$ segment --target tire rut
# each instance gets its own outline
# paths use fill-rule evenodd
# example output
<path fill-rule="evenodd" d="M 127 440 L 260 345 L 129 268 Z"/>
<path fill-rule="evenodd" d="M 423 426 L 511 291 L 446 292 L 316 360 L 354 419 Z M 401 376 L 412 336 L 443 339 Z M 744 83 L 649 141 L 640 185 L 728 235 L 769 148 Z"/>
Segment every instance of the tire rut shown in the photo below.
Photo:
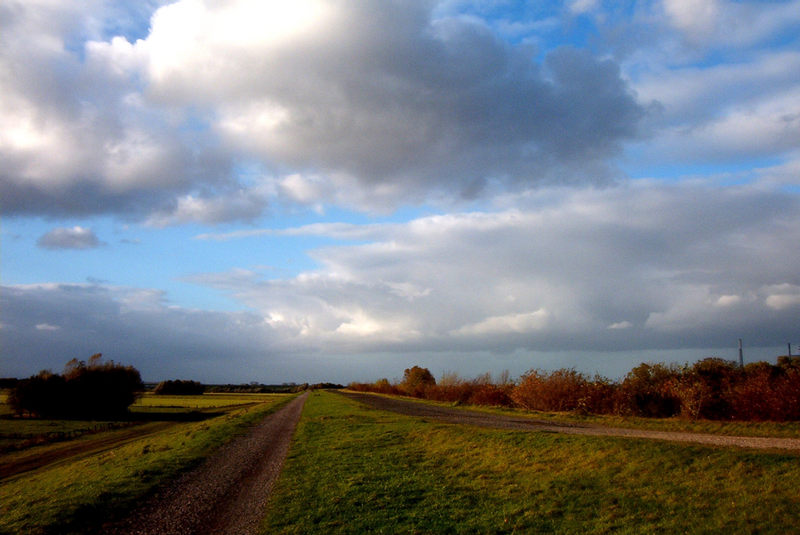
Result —
<path fill-rule="evenodd" d="M 199 466 L 159 491 L 125 519 L 113 525 L 104 526 L 101 533 L 119 535 L 158 535 L 217 534 L 246 535 L 256 533 L 273 486 L 279 475 L 308 394 L 306 392 L 257 424 L 250 433 L 235 439 L 222 447 Z"/>

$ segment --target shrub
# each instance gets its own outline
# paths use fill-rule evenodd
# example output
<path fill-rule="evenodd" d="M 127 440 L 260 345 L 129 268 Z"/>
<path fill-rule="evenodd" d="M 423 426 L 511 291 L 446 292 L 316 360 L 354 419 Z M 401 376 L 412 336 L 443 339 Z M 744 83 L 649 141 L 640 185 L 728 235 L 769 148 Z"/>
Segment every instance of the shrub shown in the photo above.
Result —
<path fill-rule="evenodd" d="M 680 412 L 680 400 L 670 388 L 671 384 L 680 376 L 680 370 L 674 367 L 669 367 L 662 364 L 653 364 L 643 363 L 633 369 L 628 373 L 620 386 L 618 400 L 618 411 L 622 413 L 648 417 L 668 417 L 676 415 Z"/>
<path fill-rule="evenodd" d="M 711 419 L 730 419 L 734 416 L 731 403 L 734 393 L 734 388 L 741 378 L 741 370 L 734 362 L 712 357 L 701 360 L 690 367 L 685 367 L 679 377 L 672 381 L 669 389 L 670 393 L 679 399 L 681 404 L 681 415 L 694 419 L 702 418 Z"/>
<path fill-rule="evenodd" d="M 538 370 L 531 370 L 522 376 L 518 385 L 513 389 L 511 396 L 515 403 L 526 409 L 544 411 L 570 411 L 578 409 L 585 405 L 588 391 L 586 378 L 574 369 L 560 369 L 549 373 Z"/>
<path fill-rule="evenodd" d="M 478 405 L 499 406 L 512 407 L 514 403 L 510 395 L 514 385 L 504 384 L 496 384 L 486 383 L 484 384 L 473 385 L 472 391 L 468 399 L 468 403 Z"/>
<path fill-rule="evenodd" d="M 404 377 L 400 387 L 406 394 L 417 397 L 425 397 L 425 392 L 427 388 L 436 385 L 435 379 L 431 373 L 427 368 L 422 368 L 418 366 L 413 366 L 412 368 L 404 370 Z"/>
<path fill-rule="evenodd" d="M 130 366 L 122 366 L 112 362 L 100 363 L 101 355 L 97 354 L 91 357 L 88 364 L 74 359 L 67 364 L 63 376 L 44 371 L 26 380 L 21 381 L 9 394 L 9 403 L 16 414 L 21 415 L 26 413 L 33 416 L 48 417 L 114 418 L 124 415 L 143 389 L 143 384 L 138 370 Z"/>
<path fill-rule="evenodd" d="M 776 367 L 764 362 L 749 364 L 744 368 L 742 380 L 734 387 L 731 401 L 734 417 L 738 419 L 763 421 L 768 420 L 779 421 L 800 420 L 800 367 L 780 358 Z"/>

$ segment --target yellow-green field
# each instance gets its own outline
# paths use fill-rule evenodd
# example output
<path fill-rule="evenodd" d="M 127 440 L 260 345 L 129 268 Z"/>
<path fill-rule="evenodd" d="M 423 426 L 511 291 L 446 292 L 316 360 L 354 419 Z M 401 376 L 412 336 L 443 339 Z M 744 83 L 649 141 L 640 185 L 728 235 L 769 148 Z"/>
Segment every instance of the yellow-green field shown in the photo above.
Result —
<path fill-rule="evenodd" d="M 282 474 L 271 501 L 262 533 L 324 534 L 343 533 L 477 533 L 639 534 L 796 533 L 800 522 L 800 456 L 796 453 L 779 453 L 612 437 L 591 437 L 539 432 L 501 430 L 449 424 L 365 408 L 352 400 L 331 392 L 309 397 Z"/>
<path fill-rule="evenodd" d="M 98 521 L 128 509 L 155 487 L 198 463 L 212 451 L 295 396 L 278 394 L 215 394 L 199 396 L 171 396 L 167 399 L 144 396 L 139 407 L 168 408 L 173 411 L 213 410 L 218 415 L 199 421 L 153 421 L 138 425 L 104 431 L 80 433 L 73 439 L 0 454 L 0 467 L 13 467 L 29 458 L 54 462 L 0 479 L 0 533 L 81 533 Z M 23 420 L 4 416 L 0 421 L 4 429 L 31 430 L 34 420 Z M 39 421 L 41 425 L 81 426 L 81 422 Z M 98 425 L 98 421 L 83 424 Z"/>
<path fill-rule="evenodd" d="M 274 400 L 278 396 L 284 396 L 279 394 L 255 393 L 207 393 L 200 395 L 156 395 L 147 391 L 130 408 L 135 412 L 155 408 L 200 409 L 222 408 Z"/>

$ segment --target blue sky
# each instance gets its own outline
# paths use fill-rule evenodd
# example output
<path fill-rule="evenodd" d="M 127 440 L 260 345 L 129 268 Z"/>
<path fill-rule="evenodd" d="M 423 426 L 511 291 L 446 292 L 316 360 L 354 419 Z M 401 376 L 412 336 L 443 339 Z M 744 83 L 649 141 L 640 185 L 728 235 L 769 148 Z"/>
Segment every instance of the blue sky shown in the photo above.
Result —
<path fill-rule="evenodd" d="M 97 353 L 139 367 L 146 379 L 183 378 L 214 382 L 350 381 L 397 377 L 410 364 L 469 375 L 567 367 L 617 378 L 642 361 L 685 362 L 711 355 L 735 359 L 737 338 L 744 338 L 748 360 L 772 359 L 800 340 L 800 272 L 794 251 L 800 236 L 800 3 L 663 0 L 640 2 L 327 1 L 50 2 L 13 0 L 0 6 L 0 207 L 2 218 L 0 273 L 0 375 L 25 376 Z"/>

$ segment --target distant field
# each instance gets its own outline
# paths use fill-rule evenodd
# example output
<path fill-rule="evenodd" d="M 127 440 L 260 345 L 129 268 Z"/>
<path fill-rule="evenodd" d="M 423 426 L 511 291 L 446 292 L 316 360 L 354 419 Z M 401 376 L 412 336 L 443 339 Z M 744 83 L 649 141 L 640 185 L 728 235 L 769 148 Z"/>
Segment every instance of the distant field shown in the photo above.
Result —
<path fill-rule="evenodd" d="M 76 438 L 21 449 L 0 455 L 0 469 L 16 466 L 27 461 L 53 458 L 51 463 L 0 480 L 0 533 L 80 533 L 99 518 L 130 507 L 152 488 L 199 462 L 211 451 L 294 396 L 277 394 L 213 394 L 200 396 L 145 396 L 133 410 L 142 414 L 167 409 L 173 414 L 209 411 L 215 416 L 200 421 L 158 420 L 158 413 L 150 421 L 137 425 L 121 422 L 42 421 L 0 417 L 0 433 L 23 435 L 39 433 L 43 430 L 75 430 Z M 96 426 L 109 425 L 108 430 L 93 431 Z"/>
<path fill-rule="evenodd" d="M 263 533 L 579 533 L 795 533 L 800 522 L 800 495 L 796 490 L 800 477 L 800 458 L 797 454 L 773 453 L 623 438 L 570 436 L 551 433 L 498 430 L 446 424 L 365 408 L 335 393 L 321 393 L 310 396 L 263 526 Z"/>

